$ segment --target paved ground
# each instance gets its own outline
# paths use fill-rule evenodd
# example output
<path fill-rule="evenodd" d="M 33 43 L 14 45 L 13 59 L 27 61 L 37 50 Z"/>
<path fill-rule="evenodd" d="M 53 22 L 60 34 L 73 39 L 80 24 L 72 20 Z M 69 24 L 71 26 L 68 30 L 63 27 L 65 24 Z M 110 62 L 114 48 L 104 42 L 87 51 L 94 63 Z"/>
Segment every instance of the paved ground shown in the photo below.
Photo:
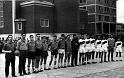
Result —
<path fill-rule="evenodd" d="M 92 64 L 82 66 L 72 67 L 60 69 L 54 70 L 56 69 L 44 71 L 40 73 L 36 74 L 32 74 L 27 76 L 24 76 L 20 77 L 18 74 L 18 57 L 16 57 L 16 75 L 18 75 L 18 77 L 17 78 L 124 78 L 124 61 L 120 62 L 110 62 L 106 63 Z M 5 56 L 4 54 L 0 54 L 0 78 L 4 78 L 4 70 L 5 60 Z M 11 76 L 8 78 L 12 78 Z"/>

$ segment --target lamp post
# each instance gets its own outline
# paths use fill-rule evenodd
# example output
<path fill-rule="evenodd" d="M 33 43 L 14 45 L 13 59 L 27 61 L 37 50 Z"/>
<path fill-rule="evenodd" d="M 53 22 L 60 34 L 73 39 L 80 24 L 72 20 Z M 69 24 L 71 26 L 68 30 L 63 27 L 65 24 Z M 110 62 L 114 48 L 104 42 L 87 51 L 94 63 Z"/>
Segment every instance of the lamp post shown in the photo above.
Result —
<path fill-rule="evenodd" d="M 15 10 L 15 0 L 12 0 L 12 29 L 13 39 L 15 39 L 15 22 L 14 21 L 16 17 L 15 12 L 16 8 Z"/>

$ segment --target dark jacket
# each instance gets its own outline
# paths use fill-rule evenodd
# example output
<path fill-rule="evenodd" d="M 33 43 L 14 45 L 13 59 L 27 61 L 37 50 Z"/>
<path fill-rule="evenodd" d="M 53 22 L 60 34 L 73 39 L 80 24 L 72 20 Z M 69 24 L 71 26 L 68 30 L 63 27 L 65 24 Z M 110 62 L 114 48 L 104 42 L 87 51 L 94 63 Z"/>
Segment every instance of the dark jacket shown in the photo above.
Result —
<path fill-rule="evenodd" d="M 78 39 L 74 39 L 71 41 L 72 51 L 72 52 L 77 51 L 78 53 L 79 45 Z"/>

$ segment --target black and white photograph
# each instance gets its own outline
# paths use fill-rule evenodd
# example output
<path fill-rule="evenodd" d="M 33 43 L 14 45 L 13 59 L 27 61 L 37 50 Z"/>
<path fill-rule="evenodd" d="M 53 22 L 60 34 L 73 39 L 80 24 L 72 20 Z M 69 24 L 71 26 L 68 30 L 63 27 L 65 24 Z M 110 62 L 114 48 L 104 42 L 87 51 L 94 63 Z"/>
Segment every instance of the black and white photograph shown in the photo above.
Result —
<path fill-rule="evenodd" d="M 124 78 L 124 0 L 0 0 L 0 78 Z"/>

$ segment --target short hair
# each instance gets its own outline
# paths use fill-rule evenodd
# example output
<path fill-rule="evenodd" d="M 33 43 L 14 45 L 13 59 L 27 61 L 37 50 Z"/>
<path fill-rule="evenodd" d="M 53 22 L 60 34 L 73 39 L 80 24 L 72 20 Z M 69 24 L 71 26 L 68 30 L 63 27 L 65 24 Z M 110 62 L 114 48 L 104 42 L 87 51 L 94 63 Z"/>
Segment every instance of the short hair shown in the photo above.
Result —
<path fill-rule="evenodd" d="M 41 34 L 36 34 L 36 36 L 39 35 Z"/>
<path fill-rule="evenodd" d="M 56 35 L 52 36 L 57 38 L 57 36 Z"/>
<path fill-rule="evenodd" d="M 21 36 L 25 34 L 26 36 L 26 33 L 21 33 Z"/>
<path fill-rule="evenodd" d="M 8 35 L 8 39 L 10 36 L 13 37 L 12 35 Z"/>
<path fill-rule="evenodd" d="M 75 34 L 73 34 L 73 37 L 77 35 Z"/>
<path fill-rule="evenodd" d="M 65 35 L 66 34 L 61 34 L 61 37 L 64 37 Z"/>
<path fill-rule="evenodd" d="M 34 36 L 32 35 L 28 36 L 30 37 Z"/>

